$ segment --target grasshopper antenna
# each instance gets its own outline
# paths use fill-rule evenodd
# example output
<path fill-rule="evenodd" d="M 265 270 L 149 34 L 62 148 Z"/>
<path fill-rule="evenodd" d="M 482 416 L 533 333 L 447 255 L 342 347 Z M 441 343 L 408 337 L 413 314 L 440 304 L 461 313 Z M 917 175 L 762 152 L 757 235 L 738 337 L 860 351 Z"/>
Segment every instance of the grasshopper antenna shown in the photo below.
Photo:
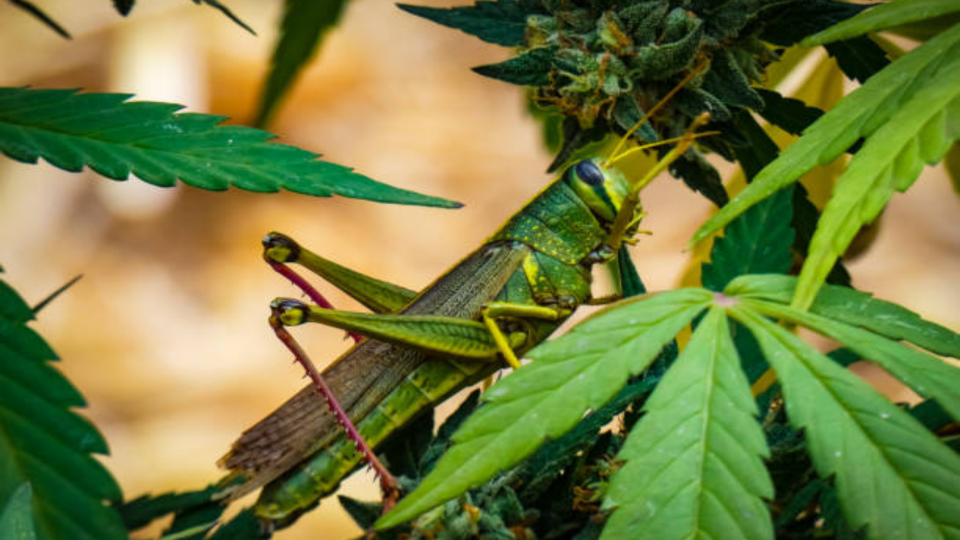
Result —
<path fill-rule="evenodd" d="M 680 81 L 658 102 L 650 109 L 646 111 L 642 118 L 633 125 L 624 135 L 620 140 L 611 153 L 609 158 L 605 161 L 605 165 L 609 166 L 613 163 L 620 160 L 622 156 L 617 155 L 619 152 L 634 133 L 649 120 L 678 92 L 687 84 L 709 64 L 709 60 L 704 60 L 694 68 Z M 665 143 L 670 141 L 661 141 Z"/>
<path fill-rule="evenodd" d="M 380 480 L 381 488 L 384 495 L 384 513 L 388 512 L 394 505 L 399 496 L 400 488 L 397 481 L 379 460 L 337 400 L 332 391 L 325 381 L 322 375 L 296 340 L 285 327 L 285 320 L 290 324 L 298 324 L 303 320 L 306 306 L 299 301 L 286 299 L 272 302 L 269 323 L 278 338 L 288 349 L 303 368 L 310 379 L 316 392 L 323 398 L 341 426 Z"/>
<path fill-rule="evenodd" d="M 616 251 L 623 242 L 624 233 L 629 226 L 635 210 L 639 204 L 639 192 L 651 181 L 687 150 L 698 136 L 713 134 L 709 131 L 702 134 L 696 134 L 695 130 L 707 123 L 710 117 L 709 113 L 704 112 L 693 121 L 683 136 L 679 138 L 677 145 L 673 148 L 637 182 L 632 184 L 630 190 L 624 198 L 622 205 L 611 229 L 609 245 Z"/>

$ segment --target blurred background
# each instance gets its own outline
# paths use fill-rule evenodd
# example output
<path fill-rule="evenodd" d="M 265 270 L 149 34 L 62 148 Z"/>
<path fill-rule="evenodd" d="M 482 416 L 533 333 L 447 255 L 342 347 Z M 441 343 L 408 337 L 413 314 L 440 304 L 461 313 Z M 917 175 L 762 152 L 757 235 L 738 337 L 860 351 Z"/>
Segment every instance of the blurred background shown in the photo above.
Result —
<path fill-rule="evenodd" d="M 36 326 L 63 359 L 59 366 L 88 398 L 85 412 L 105 433 L 113 454 L 104 460 L 130 498 L 146 492 L 199 488 L 221 476 L 215 464 L 238 434 L 302 386 L 301 374 L 266 325 L 268 301 L 277 296 L 296 296 L 298 292 L 261 262 L 259 241 L 268 230 L 284 231 L 320 253 L 350 267 L 415 289 L 423 286 L 479 244 L 551 178 L 543 172 L 552 158 L 543 147 L 539 126 L 526 113 L 521 89 L 473 74 L 469 67 L 504 60 L 508 51 L 414 17 L 381 0 L 354 0 L 278 113 L 269 129 L 287 141 L 390 184 L 466 203 L 457 211 L 383 205 L 341 198 L 319 199 L 287 193 L 259 195 L 233 190 L 216 194 L 185 187 L 158 189 L 139 181 L 113 182 L 88 172 L 75 174 L 0 158 L 0 260 L 7 280 L 33 304 L 79 273 L 85 278 L 41 313 Z M 230 0 L 229 6 L 259 33 L 252 37 L 215 10 L 180 0 L 140 1 L 127 20 L 118 16 L 108 1 L 44 0 L 38 4 L 75 35 L 67 42 L 9 4 L 0 2 L 0 85 L 133 93 L 140 99 L 183 103 L 192 111 L 224 115 L 239 123 L 250 122 L 268 64 L 282 5 L 281 1 Z M 960 328 L 960 230 L 956 220 L 960 202 L 941 169 L 930 169 L 907 195 L 893 198 L 871 250 L 849 264 L 857 286 L 955 329 Z M 676 287 L 690 259 L 681 247 L 712 208 L 704 199 L 665 177 L 645 191 L 646 228 L 654 232 L 633 250 L 638 269 L 652 290 Z M 277 539 L 346 538 L 359 534 L 332 498 Z M 332 360 L 348 346 L 340 331 L 310 327 L 297 333 L 318 363 Z M 378 489 L 368 474 L 357 474 L 342 489 L 353 497 L 375 499 Z M 357 308 L 349 299 L 324 286 L 336 307 Z M 875 373 L 873 381 L 899 398 L 908 397 Z M 419 4 L 451 5 L 456 2 L 419 0 Z"/>

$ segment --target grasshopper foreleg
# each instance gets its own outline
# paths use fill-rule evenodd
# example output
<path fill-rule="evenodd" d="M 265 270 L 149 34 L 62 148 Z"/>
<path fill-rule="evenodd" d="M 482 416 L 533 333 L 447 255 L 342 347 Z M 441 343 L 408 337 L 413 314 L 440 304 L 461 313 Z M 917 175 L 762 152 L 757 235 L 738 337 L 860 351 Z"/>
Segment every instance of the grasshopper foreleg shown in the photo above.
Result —
<path fill-rule="evenodd" d="M 299 344 L 286 329 L 280 315 L 290 316 L 289 309 L 275 302 L 271 307 L 271 315 L 268 321 L 279 339 L 291 352 L 297 361 L 304 369 L 318 394 L 323 397 L 338 423 L 363 456 L 368 465 L 372 468 L 379 479 L 384 496 L 384 512 L 389 511 L 398 498 L 400 490 L 398 482 L 380 461 L 359 432 L 326 383 L 322 375 Z"/>
<path fill-rule="evenodd" d="M 482 321 L 489 331 L 505 361 L 514 369 L 519 369 L 521 365 L 507 337 L 496 322 L 497 318 L 507 317 L 524 318 L 531 318 L 547 320 L 556 320 L 569 314 L 569 310 L 563 308 L 504 302 L 490 302 L 482 309 L 481 314 Z"/>

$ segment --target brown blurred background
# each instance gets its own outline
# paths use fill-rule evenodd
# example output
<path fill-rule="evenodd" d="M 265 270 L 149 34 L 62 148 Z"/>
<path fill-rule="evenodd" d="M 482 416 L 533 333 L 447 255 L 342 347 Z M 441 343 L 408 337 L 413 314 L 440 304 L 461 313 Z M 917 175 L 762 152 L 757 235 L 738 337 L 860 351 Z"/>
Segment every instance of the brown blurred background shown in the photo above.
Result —
<path fill-rule="evenodd" d="M 467 206 L 457 211 L 383 205 L 341 198 L 317 199 L 291 194 L 210 193 L 190 188 L 159 189 L 136 180 L 115 183 L 90 173 L 70 174 L 45 164 L 27 165 L 0 158 L 0 260 L 8 281 L 33 303 L 78 273 L 86 277 L 41 314 L 37 327 L 64 359 L 60 366 L 89 399 L 87 413 L 105 433 L 113 453 L 105 461 L 130 498 L 147 491 L 197 488 L 220 477 L 214 463 L 238 434 L 301 386 L 300 374 L 266 326 L 267 304 L 273 297 L 297 293 L 261 262 L 259 240 L 269 230 L 283 231 L 342 264 L 418 289 L 473 248 L 550 179 L 543 171 L 551 159 L 542 145 L 538 126 L 526 115 L 521 89 L 472 74 L 468 67 L 503 60 L 508 51 L 405 14 L 388 1 L 354 0 L 270 127 L 282 140 L 317 152 L 387 183 L 461 201 Z M 241 124 L 251 117 L 274 40 L 281 1 L 230 0 L 229 5 L 260 33 L 251 37 L 214 10 L 179 0 L 140 1 L 129 19 L 119 18 L 108 1 L 45 0 L 37 2 L 75 35 L 66 42 L 5 2 L 0 4 L 0 86 L 80 87 L 92 91 L 130 92 L 144 99 L 184 103 L 193 111 L 227 115 Z M 907 195 L 893 199 L 872 250 L 850 265 L 857 286 L 909 307 L 952 328 L 960 328 L 960 230 L 957 219 L 960 202 L 940 170 L 930 170 Z M 654 232 L 635 249 L 638 268 L 651 290 L 675 287 L 689 259 L 681 247 L 710 210 L 709 204 L 674 181 L 662 179 L 645 192 L 646 226 Z M 358 534 L 331 499 L 277 539 L 344 538 Z M 346 347 L 340 331 L 312 328 L 298 334 L 317 360 L 330 360 Z M 352 496 L 375 498 L 376 488 L 368 475 L 356 475 L 343 488 Z M 336 291 L 329 293 L 335 306 L 356 307 Z M 419 1 L 423 4 L 450 5 L 455 2 Z"/>

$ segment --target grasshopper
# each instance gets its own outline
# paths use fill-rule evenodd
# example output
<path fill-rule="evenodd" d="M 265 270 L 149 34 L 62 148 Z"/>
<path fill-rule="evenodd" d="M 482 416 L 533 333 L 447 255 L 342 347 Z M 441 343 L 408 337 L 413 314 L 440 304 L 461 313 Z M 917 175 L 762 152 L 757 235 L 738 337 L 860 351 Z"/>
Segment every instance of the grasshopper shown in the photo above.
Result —
<path fill-rule="evenodd" d="M 419 293 L 347 269 L 317 255 L 282 234 L 270 233 L 264 240 L 265 260 L 303 289 L 319 306 L 284 298 L 273 300 L 271 322 L 283 342 L 306 364 L 305 355 L 283 328 L 313 321 L 365 336 L 322 373 L 312 372 L 315 385 L 323 385 L 329 404 L 309 385 L 242 435 L 218 464 L 231 471 L 226 482 L 233 499 L 266 484 L 254 509 L 257 516 L 269 521 L 290 520 L 336 489 L 342 479 L 367 460 L 378 472 L 385 490 L 392 489 L 372 450 L 419 413 L 466 386 L 482 380 L 506 365 L 520 369 L 519 357 L 546 338 L 580 305 L 605 302 L 591 297 L 591 266 L 613 260 L 622 243 L 632 241 L 642 216 L 638 192 L 690 146 L 696 137 L 713 133 L 693 134 L 709 117 L 703 114 L 682 137 L 653 144 L 678 143 L 640 180 L 632 183 L 613 165 L 642 146 L 618 155 L 618 150 L 634 131 L 657 110 L 655 106 L 621 141 L 609 158 L 582 159 L 568 168 L 479 247 Z M 296 263 L 310 270 L 352 296 L 374 313 L 336 311 L 285 265 Z"/>

